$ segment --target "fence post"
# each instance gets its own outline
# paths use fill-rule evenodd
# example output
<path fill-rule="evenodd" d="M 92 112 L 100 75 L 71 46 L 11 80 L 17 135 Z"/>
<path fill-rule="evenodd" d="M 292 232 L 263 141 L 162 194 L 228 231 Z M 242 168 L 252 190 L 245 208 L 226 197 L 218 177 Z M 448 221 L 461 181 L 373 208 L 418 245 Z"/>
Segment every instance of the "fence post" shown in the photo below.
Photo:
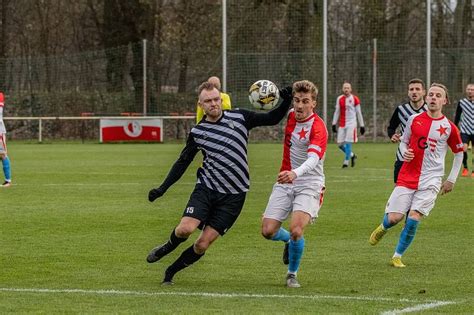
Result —
<path fill-rule="evenodd" d="M 227 92 L 227 2 L 226 0 L 222 0 L 222 90 L 223 92 Z"/>
<path fill-rule="evenodd" d="M 42 141 L 42 120 L 43 119 L 39 118 L 39 131 L 38 140 L 40 144 Z"/>
<path fill-rule="evenodd" d="M 143 38 L 143 116 L 147 116 L 147 40 Z"/>
<path fill-rule="evenodd" d="M 376 142 L 377 134 L 377 38 L 374 38 L 373 41 L 373 142 Z"/>

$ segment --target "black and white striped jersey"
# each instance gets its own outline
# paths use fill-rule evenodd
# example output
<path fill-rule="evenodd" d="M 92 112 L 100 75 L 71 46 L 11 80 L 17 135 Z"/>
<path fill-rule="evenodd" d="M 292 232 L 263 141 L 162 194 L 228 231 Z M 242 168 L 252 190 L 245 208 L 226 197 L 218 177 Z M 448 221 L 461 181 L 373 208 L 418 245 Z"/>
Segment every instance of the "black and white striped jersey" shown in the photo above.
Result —
<path fill-rule="evenodd" d="M 418 110 L 412 107 L 409 101 L 407 101 L 397 106 L 390 120 L 389 126 L 387 128 L 387 132 L 390 139 L 396 132 L 398 127 L 402 136 L 407 122 L 410 116 L 427 111 L 427 105 L 425 102 Z M 403 161 L 403 158 L 399 147 L 396 155 L 398 161 Z"/>
<path fill-rule="evenodd" d="M 457 106 L 455 120 L 454 119 L 455 124 L 459 126 L 460 132 L 466 134 L 470 135 L 474 135 L 474 100 L 469 100 L 468 98 L 464 98 L 459 101 Z"/>
<path fill-rule="evenodd" d="M 171 169 L 166 179 L 160 187 L 165 191 L 182 176 L 198 152 L 201 151 L 203 155 L 203 162 L 197 173 L 197 183 L 202 184 L 214 191 L 226 194 L 236 194 L 248 191 L 250 179 L 247 155 L 248 136 L 251 129 L 258 126 L 275 125 L 285 117 L 291 103 L 291 87 L 288 95 L 279 106 L 268 112 L 262 113 L 241 109 L 236 109 L 225 111 L 217 122 L 209 122 L 204 118 L 191 130 L 185 147 Z"/>

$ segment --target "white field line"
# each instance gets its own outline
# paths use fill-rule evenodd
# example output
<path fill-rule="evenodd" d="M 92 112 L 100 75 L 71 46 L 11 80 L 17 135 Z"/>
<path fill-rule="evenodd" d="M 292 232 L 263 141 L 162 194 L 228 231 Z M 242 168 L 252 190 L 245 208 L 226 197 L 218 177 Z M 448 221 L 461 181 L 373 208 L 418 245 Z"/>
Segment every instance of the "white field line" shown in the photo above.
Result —
<path fill-rule="evenodd" d="M 176 296 L 199 297 L 224 298 L 244 298 L 267 299 L 287 299 L 291 298 L 314 300 L 323 299 L 350 300 L 380 302 L 393 302 L 416 303 L 423 302 L 416 300 L 412 300 L 404 298 L 396 299 L 392 298 L 360 296 L 316 295 L 262 294 L 238 293 L 220 293 L 198 292 L 182 292 L 176 291 L 168 292 L 164 291 L 160 292 L 131 291 L 123 290 L 97 290 L 75 289 L 58 289 L 36 288 L 0 288 L 0 292 L 34 293 L 39 293 L 56 294 L 60 293 L 73 294 L 110 295 L 121 295 L 144 296 Z M 435 305 L 437 306 L 450 304 L 454 304 L 456 302 L 448 301 L 423 301 L 426 302 L 430 302 L 430 304 L 420 304 L 423 305 Z"/>
<path fill-rule="evenodd" d="M 402 309 L 396 309 L 388 311 L 381 313 L 381 315 L 391 315 L 402 314 L 406 313 L 422 311 L 435 308 L 446 305 L 455 304 L 455 302 L 445 301 L 438 301 L 434 302 L 422 304 L 421 304 L 410 307 L 409 307 Z"/>
<path fill-rule="evenodd" d="M 147 183 L 129 182 L 103 183 L 92 182 L 90 183 L 26 183 L 13 183 L 12 186 L 41 186 L 45 187 L 52 186 L 87 186 L 91 187 L 100 186 L 136 186 L 140 185 L 143 186 L 147 186 Z M 355 182 L 361 182 L 376 181 L 387 180 L 387 177 L 359 178 L 355 178 L 347 177 L 347 178 L 331 180 L 327 181 L 330 183 L 339 183 L 346 182 L 350 183 Z M 270 180 L 268 181 L 251 181 L 251 188 L 253 184 L 263 184 L 274 185 L 275 181 Z M 180 182 L 176 185 L 190 185 L 194 186 L 197 182 Z"/>

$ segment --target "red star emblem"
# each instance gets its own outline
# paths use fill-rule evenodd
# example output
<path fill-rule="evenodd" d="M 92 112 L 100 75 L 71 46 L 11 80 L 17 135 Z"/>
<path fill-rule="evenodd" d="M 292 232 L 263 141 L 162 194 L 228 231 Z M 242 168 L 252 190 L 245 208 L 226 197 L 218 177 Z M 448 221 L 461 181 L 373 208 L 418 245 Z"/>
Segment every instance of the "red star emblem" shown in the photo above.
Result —
<path fill-rule="evenodd" d="M 303 127 L 299 133 L 298 132 L 299 138 L 300 140 L 305 138 L 308 131 L 305 131 Z"/>
<path fill-rule="evenodd" d="M 435 131 L 439 131 L 440 132 L 440 136 L 441 136 L 445 134 L 447 135 L 447 131 L 445 131 L 449 128 L 446 127 L 446 128 L 441 125 L 440 124 L 440 128 Z"/>

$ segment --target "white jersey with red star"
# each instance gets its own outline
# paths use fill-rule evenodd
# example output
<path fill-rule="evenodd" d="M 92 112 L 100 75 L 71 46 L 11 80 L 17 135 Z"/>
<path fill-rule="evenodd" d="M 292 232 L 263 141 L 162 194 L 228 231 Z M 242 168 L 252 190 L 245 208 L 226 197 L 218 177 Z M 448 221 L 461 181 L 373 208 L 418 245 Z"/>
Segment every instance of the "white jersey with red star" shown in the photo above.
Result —
<path fill-rule="evenodd" d="M 315 166 L 302 174 L 297 174 L 298 176 L 293 183 L 311 183 L 324 185 L 325 179 L 323 169 L 324 160 L 327 144 L 328 135 L 326 127 L 323 121 L 318 115 L 314 113 L 309 117 L 303 121 L 297 121 L 295 118 L 295 113 L 293 109 L 289 111 L 285 132 L 283 158 L 280 171 L 293 171 L 298 168 L 310 158 L 317 158 L 318 162 Z"/>
<path fill-rule="evenodd" d="M 433 186 L 439 189 L 444 175 L 445 158 L 448 147 L 455 153 L 463 152 L 463 146 L 458 128 L 448 119 L 444 115 L 440 118 L 431 118 L 426 111 L 409 117 L 405 130 L 401 139 L 408 147 L 414 151 L 414 158 L 409 162 L 404 162 L 401 169 L 398 177 L 397 186 L 401 186 L 413 189 L 421 190 Z"/>
<path fill-rule="evenodd" d="M 5 126 L 3 121 L 3 117 L 4 101 L 4 94 L 0 92 L 0 134 L 5 134 L 6 132 Z"/>
<path fill-rule="evenodd" d="M 360 105 L 360 101 L 358 97 L 352 94 L 348 96 L 344 95 L 339 96 L 336 101 L 336 105 L 332 125 L 339 125 L 339 127 L 357 127 L 357 120 L 359 120 L 359 125 L 364 126 L 363 116 L 362 115 Z"/>

